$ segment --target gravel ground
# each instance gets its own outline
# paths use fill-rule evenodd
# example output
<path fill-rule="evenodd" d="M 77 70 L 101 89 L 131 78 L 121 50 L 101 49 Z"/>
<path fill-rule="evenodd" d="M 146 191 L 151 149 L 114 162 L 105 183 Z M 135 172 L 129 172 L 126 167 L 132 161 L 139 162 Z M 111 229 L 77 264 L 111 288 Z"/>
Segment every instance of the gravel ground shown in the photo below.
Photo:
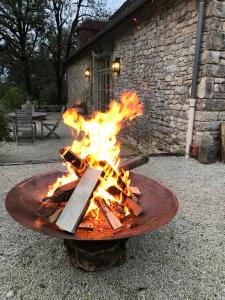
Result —
<path fill-rule="evenodd" d="M 155 232 L 131 239 L 127 245 L 128 260 L 124 265 L 105 271 L 94 273 L 87 273 L 72 268 L 61 240 L 54 238 L 49 238 L 43 235 L 26 230 L 11 219 L 4 208 L 4 201 L 7 191 L 20 181 L 34 174 L 62 168 L 60 164 L 13 166 L 0 168 L 1 183 L 0 230 L 1 245 L 0 254 L 0 298 L 37 300 L 86 299 L 161 299 L 165 300 L 184 299 L 225 299 L 225 239 L 224 235 L 225 223 L 224 197 L 225 191 L 225 166 L 220 163 L 209 165 L 202 165 L 193 160 L 187 161 L 183 158 L 165 157 L 151 158 L 149 164 L 138 168 L 137 172 L 153 177 L 163 182 L 177 194 L 180 205 L 180 209 L 175 219 L 169 224 Z"/>

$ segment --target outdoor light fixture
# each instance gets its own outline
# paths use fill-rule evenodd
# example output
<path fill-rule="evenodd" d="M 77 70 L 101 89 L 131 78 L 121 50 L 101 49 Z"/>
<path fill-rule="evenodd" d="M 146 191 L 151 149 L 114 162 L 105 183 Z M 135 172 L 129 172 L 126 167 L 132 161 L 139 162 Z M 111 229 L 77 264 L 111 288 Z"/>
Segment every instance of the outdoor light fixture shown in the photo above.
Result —
<path fill-rule="evenodd" d="M 90 79 L 91 71 L 90 73 L 90 68 L 88 68 L 86 69 L 84 74 L 87 79 Z"/>
<path fill-rule="evenodd" d="M 121 67 L 120 58 L 115 58 L 113 62 L 112 63 L 112 71 L 118 74 L 120 73 Z"/>

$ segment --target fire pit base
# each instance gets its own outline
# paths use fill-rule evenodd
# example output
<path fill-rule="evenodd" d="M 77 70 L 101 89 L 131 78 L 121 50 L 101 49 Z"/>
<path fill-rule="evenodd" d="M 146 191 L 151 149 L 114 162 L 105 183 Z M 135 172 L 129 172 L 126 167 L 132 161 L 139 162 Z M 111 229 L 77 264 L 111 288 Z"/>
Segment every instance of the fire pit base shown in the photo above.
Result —
<path fill-rule="evenodd" d="M 121 265 L 126 262 L 126 245 L 127 239 L 123 239 L 106 241 L 107 240 L 101 241 L 81 241 L 68 239 L 64 239 L 64 245 L 65 245 L 72 264 L 75 268 L 79 268 L 88 271 L 98 271 Z"/>

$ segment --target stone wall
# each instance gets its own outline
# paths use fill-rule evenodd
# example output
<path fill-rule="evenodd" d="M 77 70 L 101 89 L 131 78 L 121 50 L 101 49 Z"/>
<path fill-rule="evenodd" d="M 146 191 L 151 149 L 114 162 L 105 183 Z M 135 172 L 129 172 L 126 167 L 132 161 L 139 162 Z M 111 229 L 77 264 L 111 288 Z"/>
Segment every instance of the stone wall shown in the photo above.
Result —
<path fill-rule="evenodd" d="M 140 146 L 148 146 L 151 142 L 154 148 L 165 151 L 176 152 L 183 151 L 185 144 L 185 138 L 187 126 L 187 115 L 188 101 L 191 83 L 197 16 L 197 5 L 196 0 L 184 1 L 174 0 L 176 1 L 156 1 L 151 5 L 149 1 L 134 17 L 132 26 L 121 26 L 124 32 L 115 40 L 114 47 L 114 57 L 120 57 L 122 60 L 122 70 L 121 74 L 114 83 L 114 92 L 117 97 L 123 90 L 130 89 L 137 91 L 140 98 L 144 105 L 144 116 L 135 121 L 133 126 L 126 130 L 129 136 L 133 137 L 130 141 Z M 124 27 L 128 29 L 125 32 Z"/>
<path fill-rule="evenodd" d="M 75 64 L 71 64 L 67 67 L 67 71 L 68 93 L 68 101 L 71 106 L 75 104 L 76 100 L 80 100 L 83 102 L 87 103 L 88 106 L 90 106 L 91 92 L 91 81 L 85 78 L 84 73 L 86 69 L 86 68 L 90 67 L 90 60 L 89 56 L 85 57 L 81 58 L 82 59 L 77 60 Z"/>
<path fill-rule="evenodd" d="M 126 90 L 136 90 L 144 106 L 144 115 L 133 122 L 132 126 L 123 130 L 123 137 L 130 143 L 148 152 L 153 147 L 159 150 L 173 152 L 183 152 L 185 148 L 187 126 L 192 77 L 192 71 L 194 56 L 198 10 L 198 0 L 158 0 L 153 2 L 149 1 L 140 9 L 111 32 L 93 45 L 86 56 L 86 61 L 77 59 L 68 71 L 69 85 L 72 81 L 73 86 L 69 88 L 69 96 L 72 100 L 83 88 L 83 73 L 91 56 L 91 50 L 98 51 L 104 51 L 104 45 L 112 41 L 112 58 L 120 57 L 122 65 L 121 74 L 113 79 L 113 89 L 114 97 L 118 98 L 121 93 Z M 225 24 L 224 20 L 225 10 L 225 1 L 207 0 L 206 15 L 203 37 L 201 63 L 199 74 L 197 108 L 195 119 L 194 134 L 194 143 L 201 143 L 202 137 L 207 136 L 218 148 L 218 127 L 220 122 L 225 119 Z"/>
<path fill-rule="evenodd" d="M 215 145 L 215 154 L 218 155 L 219 151 L 219 125 L 221 121 L 225 121 L 225 0 L 220 1 L 216 0 L 210 0 L 207 4 L 204 30 L 203 37 L 201 63 L 199 77 L 199 81 L 197 97 L 197 107 L 195 117 L 194 143 L 200 144 L 204 141 Z"/>

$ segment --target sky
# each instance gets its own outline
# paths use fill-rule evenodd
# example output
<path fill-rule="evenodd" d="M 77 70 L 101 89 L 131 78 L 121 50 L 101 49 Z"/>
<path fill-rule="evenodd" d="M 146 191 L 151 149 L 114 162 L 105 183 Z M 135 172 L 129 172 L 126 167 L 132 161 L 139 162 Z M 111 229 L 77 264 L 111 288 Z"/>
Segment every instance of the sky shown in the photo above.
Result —
<path fill-rule="evenodd" d="M 126 0 L 108 0 L 106 1 L 107 3 L 107 8 L 108 8 L 113 11 L 113 12 L 121 6 L 125 1 Z"/>

